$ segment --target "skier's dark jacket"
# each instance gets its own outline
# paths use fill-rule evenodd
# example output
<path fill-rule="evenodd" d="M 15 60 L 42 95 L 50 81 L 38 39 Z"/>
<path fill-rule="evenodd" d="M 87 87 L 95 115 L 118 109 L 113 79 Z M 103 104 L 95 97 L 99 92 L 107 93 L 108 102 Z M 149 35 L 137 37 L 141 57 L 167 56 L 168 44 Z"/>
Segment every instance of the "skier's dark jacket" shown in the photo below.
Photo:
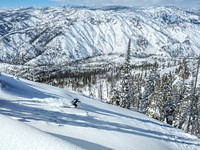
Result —
<path fill-rule="evenodd" d="M 72 106 L 73 104 L 76 108 L 77 107 L 77 103 L 80 102 L 78 98 L 74 98 L 73 102 L 72 100 Z"/>

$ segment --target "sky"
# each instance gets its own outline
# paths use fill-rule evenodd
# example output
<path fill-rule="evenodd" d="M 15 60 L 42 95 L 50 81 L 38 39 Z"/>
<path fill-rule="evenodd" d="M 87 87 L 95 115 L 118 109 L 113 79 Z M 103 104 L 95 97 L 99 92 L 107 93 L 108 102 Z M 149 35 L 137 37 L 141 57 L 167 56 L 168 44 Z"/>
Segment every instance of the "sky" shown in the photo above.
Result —
<path fill-rule="evenodd" d="M 154 5 L 163 6 L 173 6 L 185 8 L 196 8 L 200 9 L 200 0 L 0 0 L 0 8 L 6 8 L 15 7 L 13 8 L 20 7 L 32 7 L 32 6 L 36 7 L 55 6 L 87 6 L 91 7 L 110 6 L 116 5 L 123 6 L 150 6 Z"/>

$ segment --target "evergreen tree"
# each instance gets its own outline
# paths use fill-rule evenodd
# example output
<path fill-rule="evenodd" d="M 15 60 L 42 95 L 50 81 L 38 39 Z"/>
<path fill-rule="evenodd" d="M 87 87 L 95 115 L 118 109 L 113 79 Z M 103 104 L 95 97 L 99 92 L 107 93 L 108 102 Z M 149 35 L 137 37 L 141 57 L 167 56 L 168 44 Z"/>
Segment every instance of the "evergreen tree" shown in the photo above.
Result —
<path fill-rule="evenodd" d="M 175 102 L 172 90 L 172 78 L 171 74 L 164 76 L 163 79 L 162 90 L 163 98 L 162 102 L 163 100 L 163 110 L 162 108 L 164 116 L 161 117 L 167 122 L 165 123 L 167 123 L 171 125 L 172 125 L 174 117 L 173 117 L 175 109 L 175 105 L 174 102 Z"/>
<path fill-rule="evenodd" d="M 198 58 L 197 71 L 193 74 L 194 80 L 193 89 L 191 99 L 189 106 L 189 113 L 188 120 L 187 129 L 186 131 L 191 133 L 194 134 L 195 132 L 195 127 L 196 125 L 194 124 L 198 123 L 199 114 L 198 109 L 198 103 L 197 88 L 198 75 L 199 71 L 200 63 L 200 57 Z"/>
<path fill-rule="evenodd" d="M 200 89 L 198 85 L 197 91 L 195 95 L 195 100 L 193 108 L 192 118 L 191 123 L 192 127 L 191 132 L 192 134 L 197 135 L 199 136 L 200 134 L 200 115 L 199 117 L 200 113 L 200 93 L 199 91 Z"/>
<path fill-rule="evenodd" d="M 153 93 L 151 94 L 149 98 L 149 102 L 147 110 L 147 115 L 155 119 L 160 120 L 161 120 L 162 112 L 161 107 L 162 109 L 161 105 L 162 107 L 162 97 L 161 84 L 161 80 L 158 80 L 155 85 Z"/>
<path fill-rule="evenodd" d="M 176 108 L 174 113 L 175 117 L 173 126 L 177 127 L 181 129 L 184 129 L 184 126 L 186 122 L 188 115 L 188 108 L 189 102 L 188 104 L 188 99 L 191 99 L 192 87 L 192 83 L 188 84 L 187 82 L 186 84 L 186 79 L 188 79 L 190 75 L 190 72 L 186 59 L 183 59 L 179 66 L 176 70 L 176 74 L 179 76 L 178 81 L 173 87 L 173 90 L 175 94 L 175 100 Z"/>
<path fill-rule="evenodd" d="M 130 89 L 131 88 L 130 85 L 130 55 L 131 43 L 131 39 L 129 39 L 128 46 L 126 54 L 125 62 L 123 70 L 123 76 L 124 74 L 121 85 L 122 86 L 120 105 L 121 107 L 129 109 L 130 107 L 131 100 Z"/>
<path fill-rule="evenodd" d="M 110 96 L 111 94 L 109 103 L 115 105 L 117 105 L 117 107 L 120 103 L 120 91 L 119 91 L 115 88 L 113 88 L 110 92 Z"/>
<path fill-rule="evenodd" d="M 144 113 L 146 113 L 148 106 L 149 102 L 149 98 L 153 92 L 154 90 L 154 88 L 158 78 L 157 70 L 157 66 L 156 68 L 153 68 L 149 75 L 146 85 L 145 89 L 142 96 L 141 108 L 140 112 L 141 111 Z"/>
<path fill-rule="evenodd" d="M 190 131 L 191 133 L 191 130 L 188 130 L 188 126 L 190 128 L 191 126 L 187 124 L 189 123 L 190 107 L 187 106 L 190 106 L 191 102 L 194 84 L 194 81 L 192 80 L 188 83 L 184 85 L 186 85 L 186 89 L 184 94 L 183 96 L 183 100 L 181 102 L 179 108 L 180 106 L 179 110 L 180 110 L 178 115 L 177 118 L 178 116 L 177 120 L 178 124 L 177 124 L 178 126 L 177 127 L 184 130 L 184 131 L 188 132 Z"/>
<path fill-rule="evenodd" d="M 186 115 L 188 104 L 187 96 L 188 94 L 188 89 L 186 85 L 185 80 L 184 82 L 181 78 L 180 81 L 177 82 L 176 85 L 173 86 L 173 89 L 175 96 L 174 95 L 175 99 L 176 108 L 174 114 L 174 121 L 173 125 L 176 127 L 180 128 L 180 129 L 182 128 L 182 124 L 185 122 L 186 118 L 187 115 Z"/>
<path fill-rule="evenodd" d="M 142 85 L 141 80 L 143 79 L 140 78 L 136 78 L 138 79 L 132 79 L 132 84 L 131 82 L 132 86 L 132 104 L 134 108 L 135 106 L 137 112 L 138 110 L 139 112 L 140 107 L 140 103 L 142 98 L 141 87 L 141 83 Z"/>

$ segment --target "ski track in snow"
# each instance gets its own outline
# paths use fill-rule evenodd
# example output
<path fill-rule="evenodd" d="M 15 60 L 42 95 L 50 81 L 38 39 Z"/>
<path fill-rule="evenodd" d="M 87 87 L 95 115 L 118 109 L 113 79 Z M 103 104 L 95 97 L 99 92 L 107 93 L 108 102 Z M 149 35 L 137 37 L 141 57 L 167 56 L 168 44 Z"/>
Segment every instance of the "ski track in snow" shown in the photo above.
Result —
<path fill-rule="evenodd" d="M 2 75 L 0 78 L 0 82 L 3 82 L 5 86 L 0 89 L 0 113 L 3 117 L 7 116 L 21 122 L 27 126 L 31 126 L 38 129 L 43 132 L 46 132 L 44 136 L 47 134 L 77 146 L 77 148 L 105 150 L 114 149 L 124 150 L 129 149 L 138 149 L 145 150 L 149 149 L 156 150 L 164 149 L 169 150 L 194 150 L 200 149 L 200 141 L 195 137 L 185 133 L 168 125 L 147 117 L 139 113 L 106 104 L 100 101 L 91 99 L 79 93 L 46 85 L 20 79 L 16 79 L 7 75 Z M 77 109 L 71 106 L 71 101 L 73 97 L 77 97 L 82 101 L 79 104 Z M 4 137 L 0 134 L 0 146 Z M 8 132 L 9 138 L 13 138 Z M 4 122 L 0 122 L 1 125 Z"/>

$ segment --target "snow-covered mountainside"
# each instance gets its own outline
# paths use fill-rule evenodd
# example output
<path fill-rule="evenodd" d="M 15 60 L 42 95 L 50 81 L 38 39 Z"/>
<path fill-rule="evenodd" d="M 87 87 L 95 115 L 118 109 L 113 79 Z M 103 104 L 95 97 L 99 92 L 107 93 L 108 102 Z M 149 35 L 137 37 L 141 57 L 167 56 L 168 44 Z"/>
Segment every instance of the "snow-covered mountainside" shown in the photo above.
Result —
<path fill-rule="evenodd" d="M 193 57 L 199 55 L 200 43 L 200 15 L 199 11 L 192 11 L 184 10 L 173 7 L 161 7 L 139 8 L 116 7 L 95 9 L 89 8 L 48 7 L 50 8 L 29 8 L 10 10 L 0 10 L 0 61 L 6 63 L 18 65 L 29 65 L 33 66 L 40 65 L 51 65 L 66 64 L 76 60 L 80 60 L 97 56 L 114 55 L 119 55 L 124 53 L 127 47 L 129 37 L 132 41 L 131 52 L 132 56 L 139 57 L 157 56 L 170 57 L 180 57 L 184 56 L 189 57 Z M 118 57 L 115 57 L 114 61 L 118 60 Z"/>
<path fill-rule="evenodd" d="M 112 149 L 119 150 L 135 150 L 187 150 L 195 150 L 200 149 L 200 140 L 196 137 L 183 132 L 168 125 L 147 117 L 139 113 L 104 103 L 100 101 L 89 98 L 80 93 L 54 87 L 44 84 L 37 83 L 14 77 L 3 74 L 0 77 L 0 140 L 1 150 L 28 150 L 37 150 L 41 149 L 46 150 L 54 149 L 58 150 L 67 149 L 110 150 Z M 71 100 L 76 97 L 82 101 L 78 104 L 78 108 L 71 107 Z"/>

